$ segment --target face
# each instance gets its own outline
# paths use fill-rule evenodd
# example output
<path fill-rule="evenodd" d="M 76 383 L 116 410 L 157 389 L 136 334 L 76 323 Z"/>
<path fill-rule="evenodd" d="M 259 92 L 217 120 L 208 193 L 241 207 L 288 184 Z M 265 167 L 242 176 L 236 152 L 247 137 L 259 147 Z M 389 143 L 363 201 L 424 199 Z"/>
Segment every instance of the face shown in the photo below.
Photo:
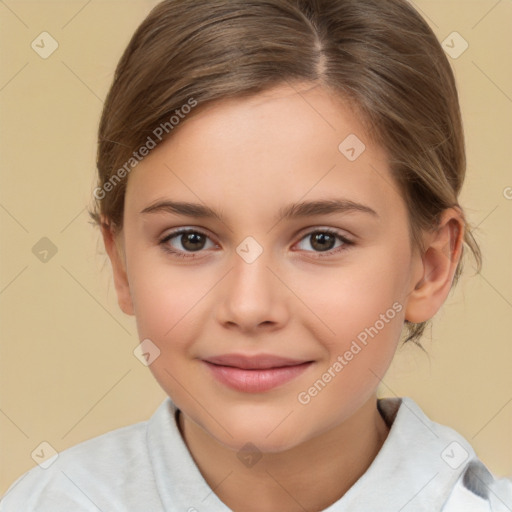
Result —
<path fill-rule="evenodd" d="M 187 120 L 173 136 L 155 149 L 130 173 L 126 193 L 123 230 L 119 236 L 123 249 L 127 287 L 117 286 L 124 311 L 135 314 L 140 340 L 149 339 L 161 352 L 149 367 L 159 383 L 186 417 L 222 444 L 236 450 L 250 441 L 264 451 L 286 450 L 341 424 L 355 413 L 375 392 L 393 357 L 403 325 L 409 293 L 418 277 L 418 265 L 411 251 L 406 206 L 390 174 L 385 153 L 366 134 L 357 115 L 323 88 L 302 85 L 300 89 L 283 86 L 247 99 L 222 101 Z M 194 203 L 185 211 L 170 203 Z M 247 356 L 228 360 L 217 359 L 227 355 Z M 200 208 L 215 211 L 215 216 L 204 215 Z"/>

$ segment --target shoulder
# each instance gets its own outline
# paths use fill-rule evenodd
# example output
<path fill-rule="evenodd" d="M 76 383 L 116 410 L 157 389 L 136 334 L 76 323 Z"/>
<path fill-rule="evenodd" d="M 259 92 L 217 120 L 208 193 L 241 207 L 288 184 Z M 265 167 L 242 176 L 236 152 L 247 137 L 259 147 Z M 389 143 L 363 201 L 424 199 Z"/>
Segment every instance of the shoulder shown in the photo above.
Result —
<path fill-rule="evenodd" d="M 392 424 L 395 430 L 394 448 L 399 447 L 401 452 L 409 455 L 400 462 L 408 466 L 408 475 L 417 471 L 419 480 L 425 475 L 433 475 L 431 486 L 436 489 L 432 497 L 426 492 L 422 493 L 426 499 L 425 506 L 437 499 L 437 508 L 430 508 L 447 512 L 512 512 L 512 479 L 496 477 L 478 457 L 468 440 L 449 426 L 437 423 L 428 418 L 415 401 L 408 397 L 398 399 L 386 399 L 379 401 L 379 408 L 388 424 Z"/>
<path fill-rule="evenodd" d="M 112 511 L 126 509 L 119 501 L 120 497 L 126 496 L 131 482 L 144 494 L 145 483 L 151 483 L 151 465 L 149 464 L 146 443 L 147 421 L 117 429 L 78 444 L 59 453 L 46 469 L 41 466 L 36 466 L 17 479 L 10 487 L 0 502 L 0 512 L 33 512 L 61 512 L 73 510 L 74 512 L 106 510 Z"/>
<path fill-rule="evenodd" d="M 456 512 L 468 510 L 476 512 L 510 512 L 512 509 L 512 480 L 507 478 L 500 478 L 492 474 L 484 464 L 483 462 L 476 458 L 468 462 L 444 506 L 443 512 Z"/>

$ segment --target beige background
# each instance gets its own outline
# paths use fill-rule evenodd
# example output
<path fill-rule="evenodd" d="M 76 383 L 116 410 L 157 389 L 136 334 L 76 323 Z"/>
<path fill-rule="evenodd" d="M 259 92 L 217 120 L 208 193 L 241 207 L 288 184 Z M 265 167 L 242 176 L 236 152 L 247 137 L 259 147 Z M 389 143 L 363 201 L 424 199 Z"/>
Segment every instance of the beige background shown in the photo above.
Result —
<path fill-rule="evenodd" d="M 156 1 L 37 1 L 7 0 L 0 3 L 0 32 L 2 51 L 0 71 L 1 155 L 0 221 L 2 245 L 0 265 L 1 351 L 0 442 L 1 453 L 0 494 L 21 474 L 35 465 L 30 454 L 45 440 L 58 451 L 118 427 L 147 419 L 165 397 L 163 392 L 132 352 L 138 344 L 134 321 L 119 310 L 98 231 L 89 224 L 86 210 L 94 184 L 96 131 L 102 105 L 118 59 L 134 30 Z M 462 199 L 486 258 L 481 276 L 472 277 L 472 265 L 436 317 L 433 329 L 427 332 L 424 343 L 430 357 L 411 346 L 400 351 L 382 384 L 382 396 L 411 396 L 434 421 L 449 425 L 466 437 L 489 468 L 500 476 L 512 476 L 512 199 L 506 199 L 506 187 L 512 187 L 510 152 L 512 137 L 512 3 L 508 0 L 416 0 L 415 5 L 424 13 L 441 41 L 457 30 L 470 45 L 460 57 L 452 60 L 459 85 L 467 137 L 468 173 Z M 59 42 L 58 50 L 45 60 L 31 48 L 31 42 L 45 30 Z M 57 247 L 57 253 L 43 263 L 31 250 L 45 236 Z"/>

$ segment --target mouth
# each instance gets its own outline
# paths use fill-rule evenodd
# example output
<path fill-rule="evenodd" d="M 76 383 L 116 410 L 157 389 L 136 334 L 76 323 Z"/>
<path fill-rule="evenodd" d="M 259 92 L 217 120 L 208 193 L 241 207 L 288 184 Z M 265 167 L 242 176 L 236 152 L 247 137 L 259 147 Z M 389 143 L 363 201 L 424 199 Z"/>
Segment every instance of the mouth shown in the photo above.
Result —
<path fill-rule="evenodd" d="M 227 354 L 225 355 L 215 356 L 205 359 L 205 362 L 226 367 L 231 367 L 248 370 L 259 370 L 297 366 L 306 363 L 313 362 L 311 361 L 292 359 L 268 354 L 252 355 L 251 356 L 238 354 Z"/>
<path fill-rule="evenodd" d="M 225 355 L 208 358 L 202 361 L 214 378 L 223 385 L 240 392 L 249 393 L 261 393 L 284 385 L 299 376 L 312 365 L 314 361 L 297 360 L 269 355 L 248 356 L 236 355 Z"/>

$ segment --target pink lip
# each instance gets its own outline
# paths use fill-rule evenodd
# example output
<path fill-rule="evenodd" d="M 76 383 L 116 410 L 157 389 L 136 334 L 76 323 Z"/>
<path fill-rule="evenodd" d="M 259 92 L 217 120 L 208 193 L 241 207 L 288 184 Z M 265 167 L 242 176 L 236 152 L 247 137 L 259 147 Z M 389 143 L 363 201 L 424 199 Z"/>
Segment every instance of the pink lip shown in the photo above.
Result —
<path fill-rule="evenodd" d="M 227 386 L 239 391 L 250 393 L 264 392 L 284 384 L 301 374 L 311 365 L 313 361 L 301 361 L 269 355 L 247 356 L 233 354 L 221 356 L 211 357 L 203 361 L 216 379 Z"/>

